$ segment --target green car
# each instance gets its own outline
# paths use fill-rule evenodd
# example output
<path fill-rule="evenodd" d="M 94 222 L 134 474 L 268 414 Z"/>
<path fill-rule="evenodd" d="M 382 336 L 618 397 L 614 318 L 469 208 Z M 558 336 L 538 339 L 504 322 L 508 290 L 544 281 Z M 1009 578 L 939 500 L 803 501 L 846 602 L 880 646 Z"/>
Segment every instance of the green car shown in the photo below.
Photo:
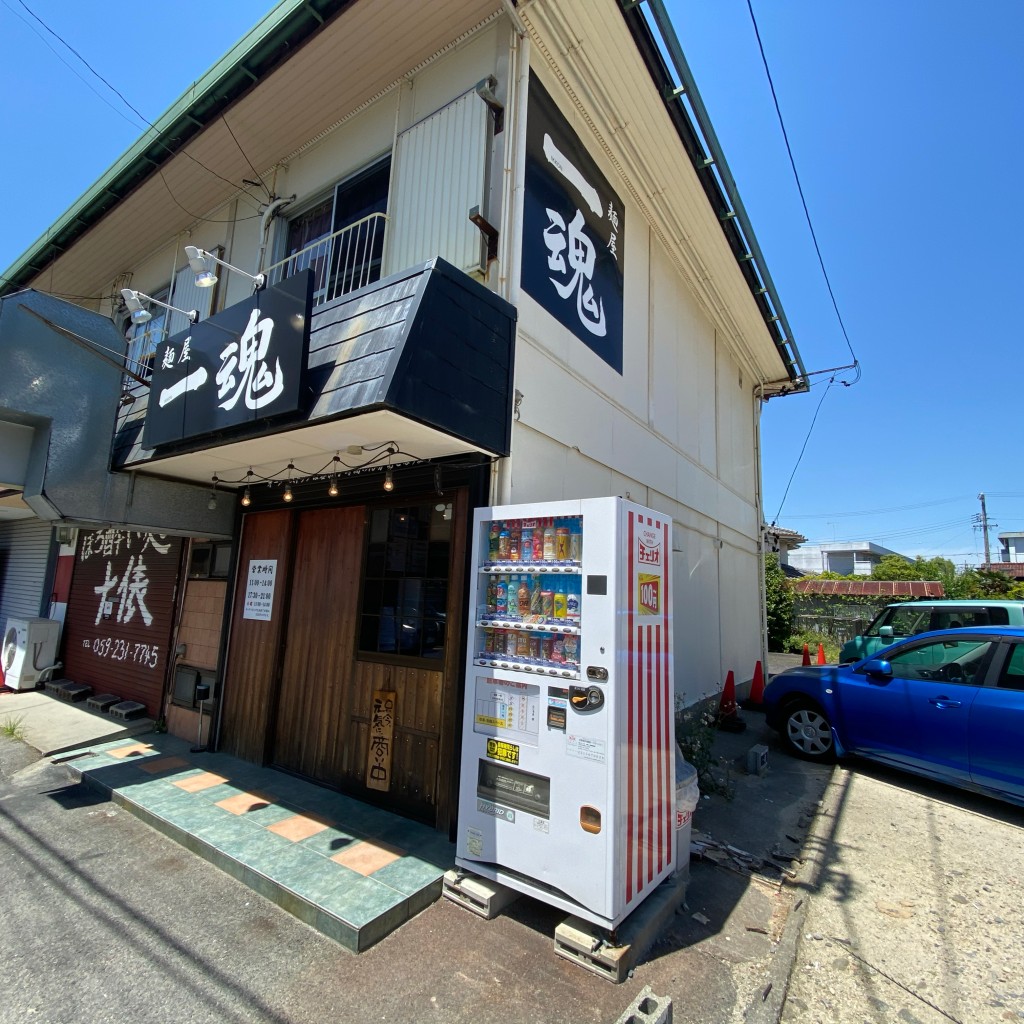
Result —
<path fill-rule="evenodd" d="M 975 626 L 1024 626 L 1024 601 L 972 600 L 905 601 L 891 604 L 882 609 L 862 634 L 854 637 L 842 646 L 839 660 L 842 665 L 866 659 L 898 640 L 928 631 Z"/>

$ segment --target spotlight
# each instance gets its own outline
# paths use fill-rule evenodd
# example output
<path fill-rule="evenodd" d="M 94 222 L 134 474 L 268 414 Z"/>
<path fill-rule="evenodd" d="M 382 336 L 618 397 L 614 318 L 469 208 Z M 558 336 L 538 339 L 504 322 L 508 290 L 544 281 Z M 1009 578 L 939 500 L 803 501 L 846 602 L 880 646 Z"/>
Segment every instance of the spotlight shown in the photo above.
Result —
<path fill-rule="evenodd" d="M 216 256 L 198 247 L 189 245 L 185 247 L 185 252 L 192 270 L 195 275 L 195 286 L 201 288 L 212 287 L 218 279 L 210 264 L 218 264 L 234 272 L 239 273 L 253 281 L 256 289 L 262 288 L 266 281 L 265 275 L 261 273 L 254 275 L 235 267 Z"/>

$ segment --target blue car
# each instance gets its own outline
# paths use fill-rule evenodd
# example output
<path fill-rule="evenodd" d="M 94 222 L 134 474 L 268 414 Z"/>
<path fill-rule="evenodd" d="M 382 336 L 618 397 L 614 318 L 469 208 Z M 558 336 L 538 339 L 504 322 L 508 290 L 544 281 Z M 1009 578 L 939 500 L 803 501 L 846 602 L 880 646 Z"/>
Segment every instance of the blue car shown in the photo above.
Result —
<path fill-rule="evenodd" d="M 972 627 L 924 633 L 908 638 L 853 664 L 795 667 L 773 676 L 764 691 L 765 717 L 794 755 L 826 763 L 847 752 L 1018 804 L 1024 804 L 1024 627 Z"/>

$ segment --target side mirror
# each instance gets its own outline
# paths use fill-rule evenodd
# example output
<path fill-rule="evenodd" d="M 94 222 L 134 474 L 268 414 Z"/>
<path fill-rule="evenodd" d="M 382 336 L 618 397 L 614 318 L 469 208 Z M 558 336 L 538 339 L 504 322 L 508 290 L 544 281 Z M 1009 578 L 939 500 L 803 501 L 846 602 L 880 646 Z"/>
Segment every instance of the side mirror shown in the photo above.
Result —
<path fill-rule="evenodd" d="M 883 638 L 892 639 L 894 635 L 893 627 L 888 625 L 879 627 L 879 636 Z"/>
<path fill-rule="evenodd" d="M 887 660 L 881 659 L 871 659 L 863 664 L 861 668 L 864 673 L 871 677 L 881 679 L 891 679 L 893 675 L 892 669 L 890 664 Z"/>

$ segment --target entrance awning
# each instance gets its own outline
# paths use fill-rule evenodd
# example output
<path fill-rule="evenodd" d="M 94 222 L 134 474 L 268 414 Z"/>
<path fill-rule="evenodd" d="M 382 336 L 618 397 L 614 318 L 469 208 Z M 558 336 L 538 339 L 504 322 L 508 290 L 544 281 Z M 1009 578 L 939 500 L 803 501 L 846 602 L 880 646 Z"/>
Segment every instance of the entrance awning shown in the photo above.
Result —
<path fill-rule="evenodd" d="M 304 400 L 300 412 L 282 419 L 256 421 L 229 436 L 207 435 L 147 450 L 141 442 L 149 396 L 146 388 L 134 388 L 135 402 L 121 413 L 114 443 L 115 466 L 177 479 L 208 483 L 215 474 L 224 483 L 241 481 L 249 470 L 265 478 L 279 473 L 290 461 L 299 475 L 319 473 L 339 451 L 346 468 L 389 442 L 399 448 L 393 462 L 429 460 L 469 454 L 504 456 L 509 454 L 513 392 L 512 382 L 516 308 L 439 257 L 375 283 L 314 310 L 310 327 L 309 353 L 303 383 Z"/>

